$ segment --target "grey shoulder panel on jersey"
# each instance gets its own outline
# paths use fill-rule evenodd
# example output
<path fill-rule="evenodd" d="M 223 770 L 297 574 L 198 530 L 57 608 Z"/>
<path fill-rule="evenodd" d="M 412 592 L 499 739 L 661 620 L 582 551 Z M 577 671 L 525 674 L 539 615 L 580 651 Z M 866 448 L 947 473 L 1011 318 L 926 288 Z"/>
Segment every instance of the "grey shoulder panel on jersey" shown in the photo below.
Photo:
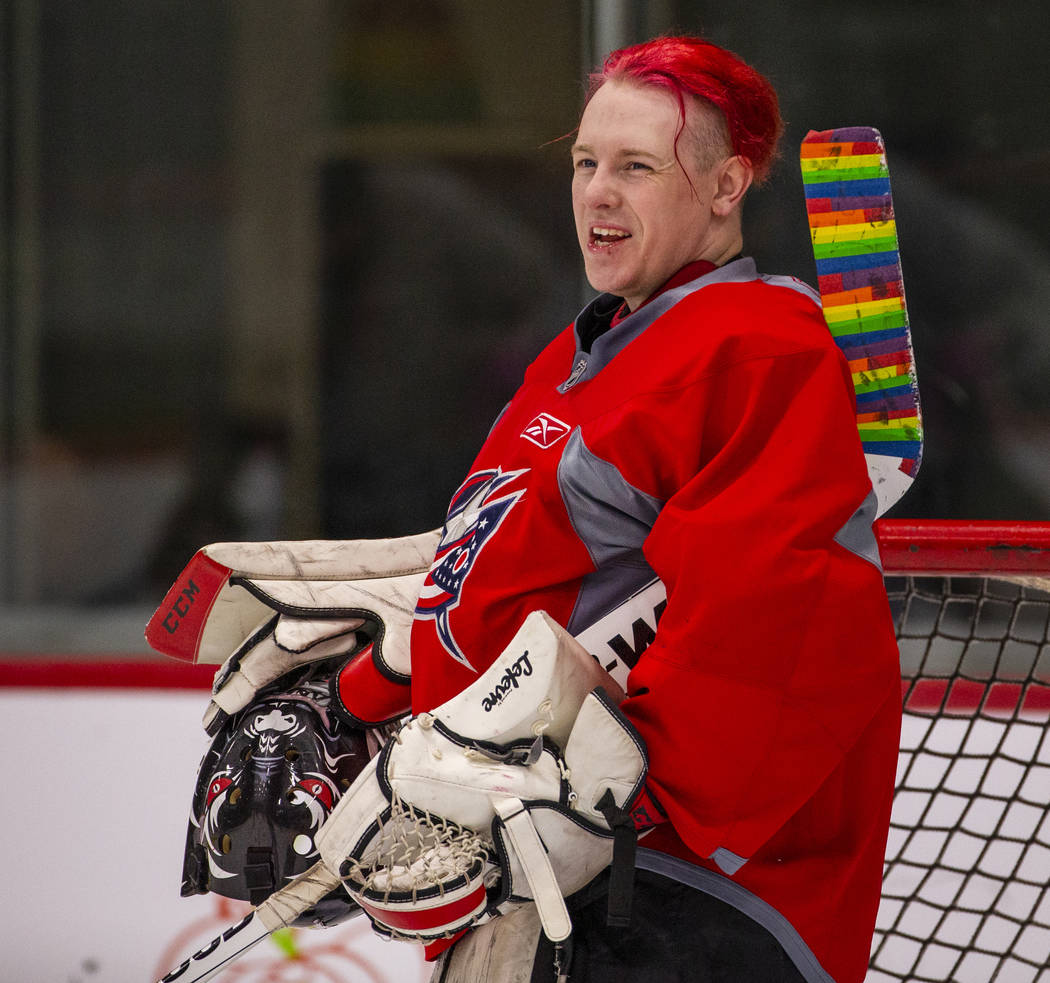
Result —
<path fill-rule="evenodd" d="M 663 501 L 631 485 L 615 465 L 595 455 L 586 445 L 580 428 L 576 427 L 568 438 L 557 468 L 558 485 L 570 520 L 577 534 L 588 550 L 596 567 L 600 567 L 630 551 L 640 549 L 664 505 Z"/>
<path fill-rule="evenodd" d="M 641 548 L 664 505 L 663 501 L 631 485 L 615 465 L 595 455 L 585 444 L 581 430 L 577 426 L 568 438 L 557 468 L 558 485 L 571 524 L 597 569 L 584 580 L 569 626 L 585 627 L 606 611 L 609 606 L 656 577 L 644 558 Z"/>

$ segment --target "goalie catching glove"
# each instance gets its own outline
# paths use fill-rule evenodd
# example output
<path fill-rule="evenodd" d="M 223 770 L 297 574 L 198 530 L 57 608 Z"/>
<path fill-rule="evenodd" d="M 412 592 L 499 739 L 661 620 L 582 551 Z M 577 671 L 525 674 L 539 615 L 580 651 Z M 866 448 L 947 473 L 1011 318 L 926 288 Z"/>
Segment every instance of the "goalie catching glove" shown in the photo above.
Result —
<path fill-rule="evenodd" d="M 338 710 L 365 727 L 382 724 L 406 715 L 409 707 L 409 639 L 416 600 L 437 546 L 440 533 L 434 532 L 388 540 L 221 543 L 202 548 L 185 568 L 146 627 L 146 640 L 159 652 L 191 663 L 221 664 L 215 678 L 211 702 L 203 720 L 210 736 L 218 733 L 230 716 L 244 709 L 260 691 L 293 669 L 342 655 L 345 665 L 331 687 Z"/>
<path fill-rule="evenodd" d="M 529 901 L 536 902 L 545 935 L 557 943 L 568 939 L 572 928 L 563 898 L 582 888 L 613 860 L 614 824 L 634 835 L 626 810 L 643 789 L 647 768 L 644 744 L 615 704 L 622 693 L 591 656 L 544 612 L 530 614 L 509 647 L 475 683 L 436 710 L 414 717 L 399 730 L 345 794 L 316 839 L 324 868 L 337 877 L 382 934 L 424 942 L 447 938 Z M 612 698 L 600 687 L 611 686 Z"/>

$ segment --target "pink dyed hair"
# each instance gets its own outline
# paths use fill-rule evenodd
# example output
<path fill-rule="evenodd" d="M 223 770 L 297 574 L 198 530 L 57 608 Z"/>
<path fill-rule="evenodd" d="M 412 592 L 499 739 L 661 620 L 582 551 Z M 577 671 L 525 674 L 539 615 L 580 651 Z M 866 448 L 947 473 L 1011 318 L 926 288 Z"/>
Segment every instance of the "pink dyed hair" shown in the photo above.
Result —
<path fill-rule="evenodd" d="M 677 98 L 684 123 L 687 97 L 698 98 L 715 107 L 724 119 L 732 152 L 746 159 L 753 168 L 756 182 L 760 183 L 768 175 L 776 156 L 776 146 L 783 129 L 776 92 L 768 80 L 733 53 L 699 37 L 678 36 L 658 38 L 609 53 L 599 72 L 591 74 L 587 102 L 608 81 L 632 82 L 666 88 Z"/>

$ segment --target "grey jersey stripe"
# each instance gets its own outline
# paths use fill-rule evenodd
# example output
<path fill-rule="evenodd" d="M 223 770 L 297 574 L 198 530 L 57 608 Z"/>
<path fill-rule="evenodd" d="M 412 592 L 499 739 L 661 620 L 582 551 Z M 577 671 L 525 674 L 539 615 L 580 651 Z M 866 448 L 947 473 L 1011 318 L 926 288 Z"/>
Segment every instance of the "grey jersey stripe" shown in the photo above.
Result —
<path fill-rule="evenodd" d="M 871 563 L 881 572 L 882 570 L 881 557 L 872 524 L 877 517 L 878 503 L 876 492 L 871 489 L 864 501 L 836 534 L 833 539 L 841 546 Z"/>
<path fill-rule="evenodd" d="M 585 443 L 578 426 L 567 439 L 557 469 L 558 486 L 570 521 L 577 535 L 588 551 L 596 571 L 584 579 L 568 629 L 589 625 L 632 591 L 653 580 L 655 574 L 644 559 L 641 548 L 664 505 L 663 501 L 629 484 L 616 466 L 594 454 Z"/>
<path fill-rule="evenodd" d="M 592 453 L 585 443 L 580 427 L 576 427 L 567 440 L 557 468 L 558 486 L 573 528 L 588 550 L 596 567 L 600 567 L 642 546 L 665 502 L 629 484 L 616 466 Z"/>
<path fill-rule="evenodd" d="M 723 872 L 731 876 L 737 873 L 747 862 L 747 858 L 743 858 L 724 848 L 720 847 L 711 854 L 709 859 L 713 860 Z"/>

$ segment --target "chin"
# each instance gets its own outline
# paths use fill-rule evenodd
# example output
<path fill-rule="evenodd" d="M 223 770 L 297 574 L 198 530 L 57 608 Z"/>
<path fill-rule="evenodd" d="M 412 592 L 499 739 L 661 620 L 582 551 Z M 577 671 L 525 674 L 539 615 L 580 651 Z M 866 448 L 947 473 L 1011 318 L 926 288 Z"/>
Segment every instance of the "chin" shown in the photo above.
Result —
<path fill-rule="evenodd" d="M 625 292 L 630 290 L 630 285 L 606 273 L 593 273 L 587 269 L 586 273 L 588 282 L 594 290 L 603 293 L 609 293 L 618 296 L 623 296 Z"/>

